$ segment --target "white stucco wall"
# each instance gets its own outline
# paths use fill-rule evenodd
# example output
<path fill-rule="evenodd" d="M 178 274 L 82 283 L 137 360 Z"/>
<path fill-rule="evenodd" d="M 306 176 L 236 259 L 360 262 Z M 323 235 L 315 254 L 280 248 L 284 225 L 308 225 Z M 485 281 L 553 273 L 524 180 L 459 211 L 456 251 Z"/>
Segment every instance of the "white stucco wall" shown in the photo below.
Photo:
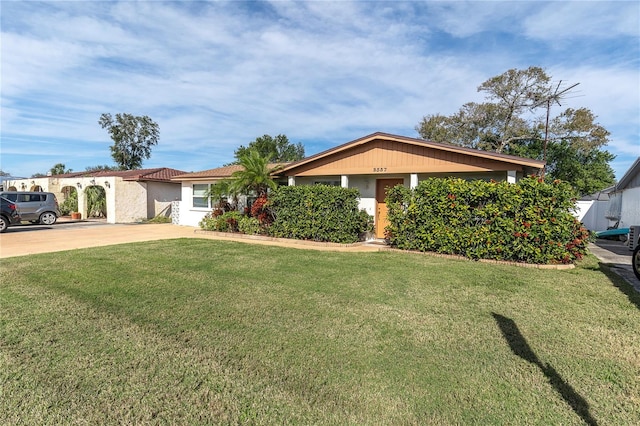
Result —
<path fill-rule="evenodd" d="M 178 224 L 180 225 L 198 227 L 200 222 L 204 216 L 213 209 L 205 208 L 193 207 L 193 183 L 201 184 L 208 183 L 214 183 L 212 182 L 198 182 L 186 181 L 181 183 L 181 200 L 179 210 Z"/>
<path fill-rule="evenodd" d="M 107 200 L 113 199 L 118 201 L 113 203 L 113 211 L 107 210 L 107 221 L 110 223 L 130 223 L 140 221 L 147 218 L 146 193 L 147 185 L 145 182 L 123 181 L 117 177 L 116 185 L 111 187 L 111 191 L 107 195 Z"/>
<path fill-rule="evenodd" d="M 633 188 L 627 188 L 622 193 L 620 220 L 619 228 L 625 228 L 640 225 L 640 187 Z"/>
<path fill-rule="evenodd" d="M 61 180 L 47 177 L 43 177 L 41 178 L 34 178 L 11 180 L 4 181 L 5 190 L 9 190 L 24 191 L 33 191 L 40 187 L 43 192 L 50 192 L 54 193 L 60 202 L 62 196 L 61 189 Z"/>
<path fill-rule="evenodd" d="M 154 182 L 147 182 L 147 218 L 149 219 L 161 215 L 167 217 L 169 217 L 171 213 L 171 202 L 181 199 L 181 186 L 174 183 Z"/>
<path fill-rule="evenodd" d="M 359 208 L 364 210 L 371 216 L 375 217 L 376 201 L 375 203 L 376 176 L 350 176 L 349 181 L 349 187 L 358 189 L 360 193 L 360 197 Z"/>
<path fill-rule="evenodd" d="M 601 231 L 606 230 L 609 225 L 609 220 L 604 216 L 608 206 L 608 201 L 588 200 L 590 201 L 577 201 L 576 204 L 575 216 L 580 220 L 587 229 L 591 231 Z"/>

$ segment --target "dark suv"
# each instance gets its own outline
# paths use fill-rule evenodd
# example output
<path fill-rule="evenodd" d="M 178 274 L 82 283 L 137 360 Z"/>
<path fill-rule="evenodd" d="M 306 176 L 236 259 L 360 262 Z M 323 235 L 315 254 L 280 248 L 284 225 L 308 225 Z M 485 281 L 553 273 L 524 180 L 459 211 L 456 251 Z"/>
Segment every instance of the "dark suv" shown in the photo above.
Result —
<path fill-rule="evenodd" d="M 0 204 L 1 208 L 0 215 L 0 232 L 5 232 L 8 226 L 18 223 L 20 223 L 21 219 L 19 212 L 18 206 L 11 201 L 3 197 L 0 197 Z"/>
<path fill-rule="evenodd" d="M 58 203 L 55 194 L 48 192 L 16 191 L 2 191 L 0 196 L 4 197 L 17 204 L 19 209 L 22 220 L 34 223 L 40 223 L 46 225 L 54 225 L 60 215 Z"/>

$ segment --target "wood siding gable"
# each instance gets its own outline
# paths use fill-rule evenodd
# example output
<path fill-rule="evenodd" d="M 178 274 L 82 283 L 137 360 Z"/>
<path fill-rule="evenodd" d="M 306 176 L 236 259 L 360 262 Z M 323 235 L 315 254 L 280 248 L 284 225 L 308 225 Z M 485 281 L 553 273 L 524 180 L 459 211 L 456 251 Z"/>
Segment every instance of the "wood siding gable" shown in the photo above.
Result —
<path fill-rule="evenodd" d="M 523 171 L 522 165 L 500 159 L 493 159 L 452 151 L 439 149 L 421 144 L 378 138 L 365 143 L 356 145 L 327 155 L 285 171 L 284 174 L 291 176 L 350 175 L 381 173 L 389 174 L 410 173 L 443 173 L 505 171 L 510 170 Z"/>

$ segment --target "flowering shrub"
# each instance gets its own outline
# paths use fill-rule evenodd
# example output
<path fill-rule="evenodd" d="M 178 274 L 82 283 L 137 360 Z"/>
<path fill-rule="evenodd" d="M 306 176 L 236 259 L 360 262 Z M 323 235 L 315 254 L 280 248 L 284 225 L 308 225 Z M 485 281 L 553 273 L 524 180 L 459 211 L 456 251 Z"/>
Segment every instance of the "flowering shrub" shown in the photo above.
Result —
<path fill-rule="evenodd" d="M 558 180 L 548 184 L 538 177 L 528 177 L 515 184 L 455 179 L 428 179 L 422 182 L 413 190 L 399 186 L 389 190 L 387 201 L 389 225 L 387 229 L 387 237 L 392 245 L 402 249 L 437 252 L 462 255 L 474 259 L 496 259 L 540 264 L 557 263 L 571 263 L 583 257 L 586 252 L 590 234 L 571 213 L 575 202 L 572 198 L 572 188 L 567 184 Z"/>
<path fill-rule="evenodd" d="M 213 212 L 209 213 L 200 221 L 199 225 L 202 229 L 206 230 L 224 232 L 238 232 L 238 224 L 242 217 L 240 213 L 236 211 L 231 211 L 220 214 L 218 210 L 214 210 Z"/>

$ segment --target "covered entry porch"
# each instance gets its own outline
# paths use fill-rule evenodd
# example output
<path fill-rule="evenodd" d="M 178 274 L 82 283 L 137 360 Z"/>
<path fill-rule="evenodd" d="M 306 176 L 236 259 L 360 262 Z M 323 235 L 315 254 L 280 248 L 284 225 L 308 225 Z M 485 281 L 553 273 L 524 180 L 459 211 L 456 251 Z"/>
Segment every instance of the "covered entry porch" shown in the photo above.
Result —
<path fill-rule="evenodd" d="M 455 177 L 468 180 L 493 180 L 514 183 L 524 176 L 540 173 L 545 164 L 541 161 L 443 144 L 417 139 L 382 133 L 375 133 L 288 165 L 277 174 L 287 178 L 288 185 L 303 185 L 326 184 L 359 189 L 361 196 L 359 207 L 374 217 L 376 238 L 384 238 L 384 229 L 386 225 L 386 206 L 385 201 L 387 189 L 398 184 L 414 189 L 421 180 L 433 177 Z"/>

